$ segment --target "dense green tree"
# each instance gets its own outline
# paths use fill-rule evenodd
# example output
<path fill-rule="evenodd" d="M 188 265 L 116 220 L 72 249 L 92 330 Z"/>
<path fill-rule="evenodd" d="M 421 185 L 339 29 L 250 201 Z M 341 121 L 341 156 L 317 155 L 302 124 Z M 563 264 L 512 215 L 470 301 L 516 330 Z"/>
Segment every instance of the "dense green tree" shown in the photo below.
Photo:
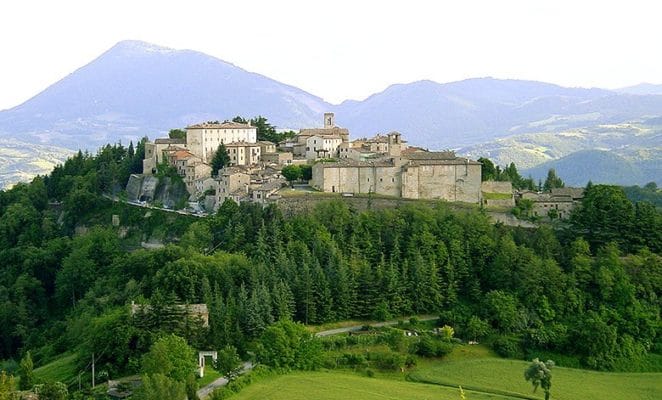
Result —
<path fill-rule="evenodd" d="M 68 400 L 69 394 L 67 387 L 64 383 L 60 382 L 55 382 L 51 381 L 37 386 L 34 391 L 38 394 L 40 400 Z"/>
<path fill-rule="evenodd" d="M 555 365 L 553 361 L 549 360 L 545 362 L 541 361 L 536 357 L 527 368 L 524 373 L 525 380 L 530 381 L 534 388 L 534 393 L 539 386 L 545 391 L 545 400 L 549 400 L 550 396 L 552 374 L 551 373 L 551 368 Z"/>
<path fill-rule="evenodd" d="M 231 161 L 225 145 L 222 142 L 218 147 L 212 159 L 211 163 L 212 171 L 212 175 L 216 176 L 219 172 L 219 170 L 229 165 Z"/>
<path fill-rule="evenodd" d="M 256 355 L 259 362 L 272 367 L 291 369 L 301 369 L 308 370 L 317 368 L 319 366 L 321 354 L 321 347 L 319 343 L 303 325 L 287 320 L 282 320 L 267 328 L 262 335 L 259 342 L 259 347 Z"/>
<path fill-rule="evenodd" d="M 305 181 L 310 181 L 312 178 L 312 165 L 311 165 L 305 164 L 307 165 L 302 165 L 300 166 L 301 172 L 301 179 Z"/>
<path fill-rule="evenodd" d="M 153 344 L 148 352 L 144 357 L 142 361 L 142 371 L 148 375 L 161 374 L 178 382 L 186 382 L 188 376 L 194 374 L 197 367 L 195 351 L 188 345 L 184 339 L 175 335 L 167 335 L 162 337 Z"/>
<path fill-rule="evenodd" d="M 293 181 L 300 180 L 302 176 L 302 171 L 300 166 L 298 165 L 290 165 L 283 167 L 281 173 L 285 178 L 288 182 L 292 183 Z"/>
<path fill-rule="evenodd" d="M 584 236 L 594 249 L 612 241 L 616 242 L 626 250 L 629 246 L 629 239 L 638 233 L 632 231 L 632 226 L 634 219 L 634 207 L 620 187 L 605 185 L 593 185 L 586 189 L 581 205 L 571 216 L 572 223 L 576 234 Z"/>
<path fill-rule="evenodd" d="M 476 316 L 472 316 L 467 323 L 465 329 L 466 335 L 471 338 L 475 341 L 483 337 L 488 333 L 489 327 L 488 323 L 482 319 Z"/>
<path fill-rule="evenodd" d="M 141 379 L 142 383 L 141 387 L 136 391 L 132 398 L 139 400 L 152 400 L 175 399 L 183 399 L 187 398 L 185 384 L 169 377 L 163 374 L 157 373 L 158 374 L 143 375 Z"/>
<path fill-rule="evenodd" d="M 492 181 L 497 180 L 496 169 L 492 161 L 486 158 L 482 157 L 476 160 L 482 164 L 481 169 L 481 181 Z"/>
<path fill-rule="evenodd" d="M 25 355 L 21 360 L 19 366 L 19 379 L 20 377 L 19 385 L 20 389 L 25 390 L 30 390 L 33 386 L 35 382 L 33 369 L 34 367 L 30 351 L 27 351 Z"/>
<path fill-rule="evenodd" d="M 549 169 L 546 179 L 543 185 L 543 189 L 545 192 L 549 192 L 553 189 L 558 188 L 563 188 L 565 185 L 561 178 L 557 176 L 555 169 Z"/>
<path fill-rule="evenodd" d="M 242 369 L 242 364 L 236 349 L 234 346 L 228 345 L 217 353 L 218 357 L 214 367 L 229 381 L 231 381 L 238 377 Z"/>

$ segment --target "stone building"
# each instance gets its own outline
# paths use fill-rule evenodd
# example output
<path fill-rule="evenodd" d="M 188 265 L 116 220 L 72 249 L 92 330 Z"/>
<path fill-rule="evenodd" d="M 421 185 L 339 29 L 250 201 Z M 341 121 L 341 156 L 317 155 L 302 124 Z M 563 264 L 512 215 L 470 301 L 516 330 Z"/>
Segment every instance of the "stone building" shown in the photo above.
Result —
<path fill-rule="evenodd" d="M 337 144 L 342 143 L 349 142 L 349 133 L 348 129 L 339 127 L 335 125 L 334 113 L 324 113 L 324 128 L 307 128 L 301 129 L 295 137 L 287 140 L 279 144 L 279 149 L 286 152 L 292 152 L 295 158 L 297 157 L 312 160 L 319 154 L 322 157 L 333 157 L 337 156 Z M 312 137 L 318 137 L 313 139 L 309 141 Z M 328 139 L 328 143 L 323 141 Z"/>
<path fill-rule="evenodd" d="M 230 198 L 238 203 L 245 197 L 248 195 L 248 188 L 251 182 L 250 174 L 246 169 L 235 167 L 222 168 L 219 172 L 216 194 L 216 207 L 220 206 L 226 199 Z"/>
<path fill-rule="evenodd" d="M 276 144 L 272 142 L 268 141 L 259 141 L 256 143 L 260 146 L 261 154 L 272 153 L 276 153 L 277 149 L 276 148 Z"/>
<path fill-rule="evenodd" d="M 203 303 L 199 304 L 175 304 L 174 308 L 184 314 L 189 318 L 198 319 L 204 328 L 209 326 L 209 313 L 207 305 Z M 132 317 L 142 314 L 149 314 L 152 310 L 152 306 L 148 304 L 136 304 L 133 300 L 131 303 L 130 313 Z"/>
<path fill-rule="evenodd" d="M 584 195 L 584 188 L 569 188 L 559 188 L 553 189 L 548 193 L 540 193 L 531 191 L 527 191 L 519 193 L 519 198 L 531 200 L 533 204 L 531 211 L 532 216 L 549 217 L 564 219 L 568 218 L 576 206 L 581 203 Z"/>
<path fill-rule="evenodd" d="M 308 160 L 314 160 L 326 158 L 334 158 L 338 156 L 338 146 L 342 143 L 342 139 L 340 136 L 332 135 L 326 136 L 314 135 L 307 138 L 306 141 L 305 158 Z"/>
<path fill-rule="evenodd" d="M 482 205 L 486 207 L 514 207 L 515 205 L 514 193 L 513 192 L 512 183 L 508 181 L 485 181 L 481 183 Z"/>
<path fill-rule="evenodd" d="M 348 158 L 334 162 L 316 163 L 313 167 L 313 177 L 311 185 L 325 192 L 356 193 L 369 193 L 415 199 L 439 199 L 472 203 L 480 203 L 481 163 L 458 157 L 453 152 L 415 152 L 404 155 L 402 153 L 403 144 L 399 133 L 393 132 L 388 135 L 388 153 L 382 157 L 366 161 L 359 161 Z"/>
<path fill-rule="evenodd" d="M 261 150 L 261 146 L 255 143 L 250 143 L 242 141 L 240 142 L 234 142 L 225 144 L 226 150 L 230 158 L 230 164 L 235 166 L 256 165 L 260 160 Z"/>
<path fill-rule="evenodd" d="M 156 168 L 158 164 L 163 162 L 167 158 L 167 153 L 176 150 L 186 150 L 186 140 L 184 139 L 159 138 L 153 142 L 145 142 L 145 155 L 143 161 L 143 174 L 152 174 L 156 172 Z"/>
<path fill-rule="evenodd" d="M 254 144 L 257 142 L 257 128 L 250 125 L 232 122 L 227 122 L 223 123 L 206 123 L 193 125 L 186 127 L 186 142 L 188 150 L 197 155 L 201 158 L 203 162 L 210 162 L 219 145 L 223 143 L 226 147 L 231 143 L 242 142 Z"/>
<path fill-rule="evenodd" d="M 290 152 L 276 152 L 272 153 L 261 153 L 261 161 L 266 164 L 289 165 L 293 163 L 293 154 Z"/>

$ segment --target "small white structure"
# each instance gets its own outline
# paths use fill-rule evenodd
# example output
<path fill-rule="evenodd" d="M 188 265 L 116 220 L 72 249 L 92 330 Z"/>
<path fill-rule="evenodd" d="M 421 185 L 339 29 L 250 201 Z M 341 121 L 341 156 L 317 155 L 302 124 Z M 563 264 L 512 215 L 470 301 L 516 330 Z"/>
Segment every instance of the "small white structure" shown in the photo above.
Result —
<path fill-rule="evenodd" d="M 204 377 L 205 359 L 205 357 L 211 357 L 214 362 L 218 361 L 217 360 L 217 352 L 215 351 L 199 351 L 198 359 L 199 363 L 199 376 L 200 378 Z"/>

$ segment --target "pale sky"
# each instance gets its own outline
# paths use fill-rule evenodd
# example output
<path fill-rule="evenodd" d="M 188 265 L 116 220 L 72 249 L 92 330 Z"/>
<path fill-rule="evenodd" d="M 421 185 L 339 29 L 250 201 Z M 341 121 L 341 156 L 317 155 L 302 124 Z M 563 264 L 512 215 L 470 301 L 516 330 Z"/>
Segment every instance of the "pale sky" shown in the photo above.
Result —
<path fill-rule="evenodd" d="M 335 104 L 346 99 L 362 99 L 393 84 L 428 79 L 443 83 L 467 78 L 487 76 L 538 80 L 569 86 L 616 88 L 644 82 L 662 83 L 662 1 L 507 0 L 401 1 L 289 0 L 254 1 L 138 0 L 1 0 L 0 5 L 0 110 L 19 104 L 95 58 L 119 41 L 127 39 L 141 40 L 173 48 L 199 50 L 246 69 L 301 88 Z"/>

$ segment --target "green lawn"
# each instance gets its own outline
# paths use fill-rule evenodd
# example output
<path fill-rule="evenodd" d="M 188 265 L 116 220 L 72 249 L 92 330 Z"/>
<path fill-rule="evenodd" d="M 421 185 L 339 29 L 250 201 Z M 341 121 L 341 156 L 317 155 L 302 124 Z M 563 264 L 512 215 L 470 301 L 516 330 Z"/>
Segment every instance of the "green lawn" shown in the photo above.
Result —
<path fill-rule="evenodd" d="M 211 358 L 208 358 L 205 366 L 205 370 L 204 377 L 198 379 L 198 383 L 199 387 L 203 387 L 217 379 L 221 377 L 220 373 L 212 367 L 211 362 Z"/>
<path fill-rule="evenodd" d="M 63 354 L 61 357 L 50 363 L 35 369 L 34 374 L 37 380 L 42 382 L 51 381 L 58 381 L 68 383 L 74 379 L 77 376 L 76 363 L 77 354 Z"/>
<path fill-rule="evenodd" d="M 532 386 L 523 379 L 523 373 L 528 363 L 524 361 L 497 358 L 492 356 L 479 346 L 474 350 L 467 346 L 463 346 L 452 353 L 445 361 L 421 363 L 417 369 L 410 374 L 410 379 L 419 382 L 454 386 L 458 385 L 480 391 L 505 394 L 526 398 L 544 398 L 543 392 L 532 393 Z M 560 400 L 580 399 L 584 400 L 621 399 L 653 400 L 662 398 L 662 373 L 609 373 L 567 368 L 555 367 L 552 371 L 552 398 Z"/>
<path fill-rule="evenodd" d="M 342 372 L 298 372 L 266 379 L 250 385 L 231 398 L 238 399 L 291 400 L 305 400 L 309 399 L 324 400 L 343 400 L 350 399 L 373 400 L 397 399 L 418 400 L 460 400 L 459 389 L 440 386 L 375 378 L 370 378 Z M 464 390 L 468 400 L 500 399 L 504 400 L 513 398 L 489 394 L 476 393 Z"/>

